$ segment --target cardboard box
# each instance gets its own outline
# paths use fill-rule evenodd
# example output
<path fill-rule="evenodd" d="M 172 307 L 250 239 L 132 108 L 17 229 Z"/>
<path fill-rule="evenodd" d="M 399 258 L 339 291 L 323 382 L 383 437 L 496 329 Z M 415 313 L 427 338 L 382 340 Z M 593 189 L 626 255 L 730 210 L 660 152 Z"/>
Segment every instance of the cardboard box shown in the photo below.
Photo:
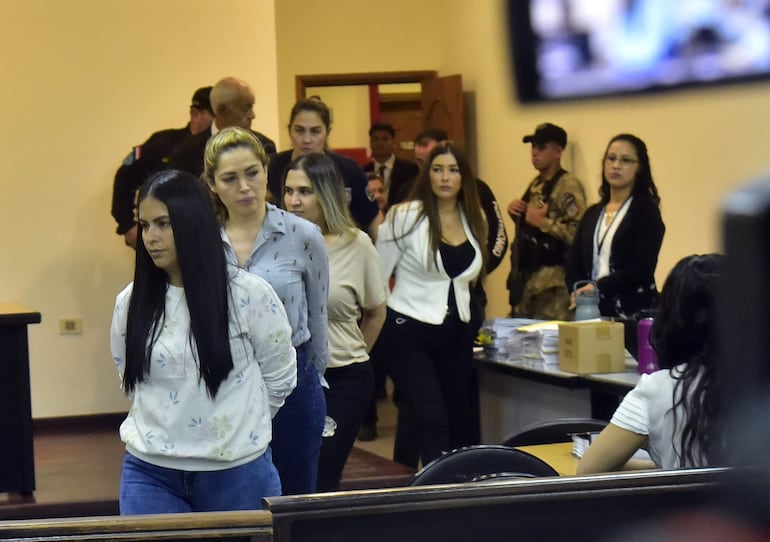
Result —
<path fill-rule="evenodd" d="M 602 321 L 600 322 L 571 322 L 559 324 L 559 366 L 561 370 L 582 374 L 620 372 L 625 371 L 624 334 L 624 325 L 618 322 Z"/>

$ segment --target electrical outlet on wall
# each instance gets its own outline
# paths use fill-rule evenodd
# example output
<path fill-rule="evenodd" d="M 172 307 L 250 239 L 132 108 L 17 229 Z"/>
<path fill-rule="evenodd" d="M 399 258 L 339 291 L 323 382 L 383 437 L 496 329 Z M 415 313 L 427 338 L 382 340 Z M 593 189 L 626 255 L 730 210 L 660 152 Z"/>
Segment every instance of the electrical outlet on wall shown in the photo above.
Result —
<path fill-rule="evenodd" d="M 83 333 L 83 325 L 82 318 L 60 318 L 59 321 L 59 333 L 63 335 L 66 334 L 77 334 L 79 335 Z"/>

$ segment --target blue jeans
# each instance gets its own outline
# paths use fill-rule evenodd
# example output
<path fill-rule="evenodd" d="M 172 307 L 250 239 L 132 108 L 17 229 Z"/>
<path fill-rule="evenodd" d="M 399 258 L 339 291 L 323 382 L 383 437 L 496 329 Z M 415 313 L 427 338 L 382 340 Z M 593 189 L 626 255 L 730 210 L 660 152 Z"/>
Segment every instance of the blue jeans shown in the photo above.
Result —
<path fill-rule="evenodd" d="M 280 479 L 271 459 L 271 452 L 269 448 L 262 456 L 246 464 L 228 469 L 213 471 L 184 471 L 153 465 L 125 453 L 121 477 L 119 502 L 121 515 L 262 509 L 262 497 L 281 495 Z"/>
<path fill-rule="evenodd" d="M 297 385 L 273 420 L 273 438 L 271 444 L 273 452 L 273 462 L 278 470 L 284 495 L 306 494 L 316 492 L 319 460 L 323 427 L 326 414 L 326 403 L 317 372 L 309 361 L 306 348 L 302 345 L 297 348 Z"/>

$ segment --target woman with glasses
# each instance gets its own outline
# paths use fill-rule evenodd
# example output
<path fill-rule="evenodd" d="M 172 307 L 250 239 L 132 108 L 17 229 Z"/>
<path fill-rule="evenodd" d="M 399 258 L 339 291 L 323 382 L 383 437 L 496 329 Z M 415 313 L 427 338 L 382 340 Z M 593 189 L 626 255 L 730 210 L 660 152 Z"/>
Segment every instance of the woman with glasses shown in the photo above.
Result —
<path fill-rule="evenodd" d="M 655 282 L 654 274 L 665 230 L 660 211 L 660 198 L 653 180 L 647 147 L 641 139 L 631 134 L 618 134 L 611 139 L 604 154 L 602 182 L 599 191 L 601 201 L 587 209 L 580 223 L 573 243 L 567 255 L 567 288 L 571 292 L 576 281 L 595 280 L 599 290 L 599 306 L 601 315 L 630 318 L 640 311 L 657 305 L 659 295 Z M 577 290 L 578 295 L 584 291 L 594 289 L 591 284 Z M 573 292 L 572 307 L 576 304 Z"/>

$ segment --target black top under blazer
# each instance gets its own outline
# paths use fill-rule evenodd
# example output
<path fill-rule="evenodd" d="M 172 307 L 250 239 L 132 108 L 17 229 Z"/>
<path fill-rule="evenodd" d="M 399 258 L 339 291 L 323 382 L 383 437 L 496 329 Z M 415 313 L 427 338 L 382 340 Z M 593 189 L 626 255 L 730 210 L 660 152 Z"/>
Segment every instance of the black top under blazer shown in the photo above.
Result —
<path fill-rule="evenodd" d="M 632 317 L 641 310 L 652 308 L 657 305 L 659 295 L 655 282 L 654 274 L 665 230 L 658 204 L 652 197 L 634 195 L 625 216 L 617 229 L 612 241 L 609 264 L 611 273 L 597 281 L 600 294 L 600 313 L 604 316 Z M 595 229 L 604 207 L 604 203 L 598 203 L 587 209 L 580 223 L 567 257 L 567 289 L 572 292 L 575 281 L 591 279 L 593 259 Z"/>

